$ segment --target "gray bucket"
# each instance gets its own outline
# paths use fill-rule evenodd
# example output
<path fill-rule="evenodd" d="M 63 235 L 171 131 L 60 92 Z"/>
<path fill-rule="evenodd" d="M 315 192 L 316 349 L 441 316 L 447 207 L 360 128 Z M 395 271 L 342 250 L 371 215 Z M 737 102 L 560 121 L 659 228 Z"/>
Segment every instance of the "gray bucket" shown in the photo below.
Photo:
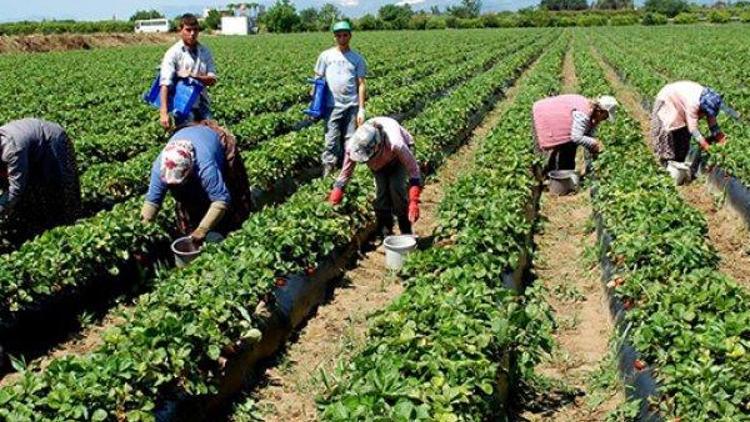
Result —
<path fill-rule="evenodd" d="M 549 172 L 548 176 L 549 178 L 549 191 L 554 194 L 559 195 L 566 195 L 577 190 L 579 182 L 579 176 L 575 170 L 555 170 Z"/>
<path fill-rule="evenodd" d="M 417 244 L 416 239 L 413 235 L 400 235 L 396 236 L 389 236 L 384 239 L 385 255 L 385 262 L 386 268 L 393 270 L 400 270 L 404 264 L 407 254 L 416 248 Z"/>
<path fill-rule="evenodd" d="M 176 267 L 180 268 L 184 267 L 193 260 L 200 254 L 202 247 L 197 247 L 189 236 L 184 236 L 173 241 L 171 245 L 171 250 L 174 256 Z M 213 243 L 217 243 L 223 240 L 223 236 L 216 232 L 209 232 L 206 236 L 205 242 Z"/>

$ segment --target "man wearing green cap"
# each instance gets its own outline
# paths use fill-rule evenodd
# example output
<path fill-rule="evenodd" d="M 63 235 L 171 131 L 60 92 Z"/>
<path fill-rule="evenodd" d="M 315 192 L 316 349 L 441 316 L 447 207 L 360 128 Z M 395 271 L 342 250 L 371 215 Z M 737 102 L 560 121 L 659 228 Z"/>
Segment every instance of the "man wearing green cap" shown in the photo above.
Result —
<path fill-rule="evenodd" d="M 334 24 L 332 28 L 336 42 L 336 46 L 324 51 L 319 55 L 315 68 L 316 78 L 324 78 L 330 93 L 327 97 L 327 107 L 330 111 L 325 118 L 326 125 L 325 146 L 321 159 L 324 169 L 324 174 L 328 174 L 342 164 L 344 152 L 344 144 L 353 133 L 355 129 L 365 121 L 365 78 L 367 70 L 366 62 L 360 54 L 350 49 L 351 31 L 351 24 L 346 21 L 341 21 Z"/>

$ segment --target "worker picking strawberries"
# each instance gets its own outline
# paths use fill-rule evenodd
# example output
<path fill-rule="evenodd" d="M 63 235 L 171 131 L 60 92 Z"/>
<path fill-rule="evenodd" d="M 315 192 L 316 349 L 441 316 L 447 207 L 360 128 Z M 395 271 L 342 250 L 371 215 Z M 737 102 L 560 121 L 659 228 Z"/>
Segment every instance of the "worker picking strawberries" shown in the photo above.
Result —
<path fill-rule="evenodd" d="M 412 135 L 395 120 L 387 117 L 376 117 L 366 121 L 363 125 L 359 127 L 346 145 L 343 167 L 329 196 L 329 201 L 335 205 L 342 201 L 345 187 L 352 175 L 357 163 L 366 163 L 374 175 L 376 187 L 375 209 L 378 234 L 389 235 L 393 232 L 395 214 L 401 234 L 412 234 L 412 226 L 419 218 L 420 212 L 419 208 L 422 178 L 419 166 L 414 154 L 414 141 Z"/>

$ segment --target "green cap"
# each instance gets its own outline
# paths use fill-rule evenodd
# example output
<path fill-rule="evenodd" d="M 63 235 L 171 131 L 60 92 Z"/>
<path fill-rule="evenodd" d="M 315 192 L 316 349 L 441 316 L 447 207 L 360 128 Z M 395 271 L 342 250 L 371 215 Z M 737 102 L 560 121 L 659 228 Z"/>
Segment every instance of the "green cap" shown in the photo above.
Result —
<path fill-rule="evenodd" d="M 351 24 L 347 21 L 340 21 L 335 23 L 332 27 L 332 32 L 336 33 L 337 32 L 345 31 L 347 32 L 351 32 L 352 30 Z"/>

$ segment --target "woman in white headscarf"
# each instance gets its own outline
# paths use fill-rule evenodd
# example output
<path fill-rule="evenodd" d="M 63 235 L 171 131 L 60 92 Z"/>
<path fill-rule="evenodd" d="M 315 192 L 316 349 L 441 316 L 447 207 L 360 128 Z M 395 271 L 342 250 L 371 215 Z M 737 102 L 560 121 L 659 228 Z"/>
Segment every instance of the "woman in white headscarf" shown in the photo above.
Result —
<path fill-rule="evenodd" d="M 418 220 L 421 189 L 421 173 L 413 152 L 414 141 L 412 135 L 395 120 L 387 117 L 376 117 L 369 120 L 359 127 L 346 146 L 343 167 L 328 200 L 334 205 L 340 203 L 344 195 L 344 188 L 351 176 L 357 163 L 366 163 L 375 176 L 376 188 L 376 196 L 374 205 L 377 221 L 377 231 L 389 234 L 393 231 L 395 213 L 401 233 L 412 233 L 412 224 Z"/>

